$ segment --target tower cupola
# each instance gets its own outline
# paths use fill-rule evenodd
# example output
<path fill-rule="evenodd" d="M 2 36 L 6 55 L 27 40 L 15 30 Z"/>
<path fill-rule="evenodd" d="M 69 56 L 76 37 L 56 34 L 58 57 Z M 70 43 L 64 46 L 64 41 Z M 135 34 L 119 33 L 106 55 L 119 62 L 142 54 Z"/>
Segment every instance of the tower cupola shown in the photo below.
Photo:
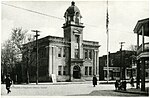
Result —
<path fill-rule="evenodd" d="M 73 1 L 72 0 L 71 5 L 66 11 L 64 15 L 66 23 L 65 22 L 66 25 L 71 23 L 72 22 L 79 25 L 81 23 L 81 19 L 82 17 L 80 11 L 76 5 L 75 7 L 75 2 Z"/>

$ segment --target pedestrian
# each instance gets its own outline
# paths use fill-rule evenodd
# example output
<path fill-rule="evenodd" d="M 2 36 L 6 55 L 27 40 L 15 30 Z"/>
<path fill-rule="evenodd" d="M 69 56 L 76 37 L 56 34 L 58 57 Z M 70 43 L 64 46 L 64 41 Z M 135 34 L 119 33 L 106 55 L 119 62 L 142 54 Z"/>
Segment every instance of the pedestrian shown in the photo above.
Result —
<path fill-rule="evenodd" d="M 115 85 L 115 89 L 118 90 L 118 80 L 116 80 Z"/>
<path fill-rule="evenodd" d="M 134 78 L 132 76 L 130 80 L 131 87 L 134 87 Z"/>
<path fill-rule="evenodd" d="M 120 79 L 118 82 L 118 90 L 122 90 L 122 84 Z"/>
<path fill-rule="evenodd" d="M 126 81 L 125 79 L 122 83 L 122 85 L 125 92 L 126 90 Z"/>
<path fill-rule="evenodd" d="M 96 75 L 94 75 L 93 80 L 93 84 L 94 88 L 96 84 L 97 86 L 97 80 Z"/>
<path fill-rule="evenodd" d="M 10 87 L 12 83 L 12 79 L 11 81 L 10 76 L 8 73 L 6 76 L 5 82 L 6 84 L 7 94 L 9 94 L 11 92 Z"/>

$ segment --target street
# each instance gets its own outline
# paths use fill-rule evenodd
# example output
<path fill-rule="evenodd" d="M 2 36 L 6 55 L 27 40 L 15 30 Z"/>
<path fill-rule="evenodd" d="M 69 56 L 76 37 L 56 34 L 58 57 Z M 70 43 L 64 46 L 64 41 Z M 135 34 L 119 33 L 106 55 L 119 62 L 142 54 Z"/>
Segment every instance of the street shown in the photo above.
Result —
<path fill-rule="evenodd" d="M 1 86 L 1 95 L 4 96 L 139 96 L 139 94 L 130 94 L 118 92 L 113 91 L 115 90 L 114 84 L 100 84 L 95 87 L 93 87 L 92 83 L 84 83 L 74 84 L 69 83 L 51 84 L 42 84 L 44 83 L 36 85 L 37 84 L 33 84 L 25 85 L 27 84 L 19 85 L 12 85 L 11 88 L 11 93 L 9 94 L 6 93 L 5 85 L 3 83 Z M 130 84 L 129 85 L 128 83 L 127 88 L 130 88 Z"/>

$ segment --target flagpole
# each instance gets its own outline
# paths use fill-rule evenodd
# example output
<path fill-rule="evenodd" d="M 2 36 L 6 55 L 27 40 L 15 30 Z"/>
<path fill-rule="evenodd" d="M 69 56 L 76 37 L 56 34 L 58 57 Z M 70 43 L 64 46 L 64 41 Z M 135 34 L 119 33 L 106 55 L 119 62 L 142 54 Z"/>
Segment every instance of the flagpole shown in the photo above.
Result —
<path fill-rule="evenodd" d="M 106 23 L 106 27 L 107 41 L 107 84 L 109 80 L 109 31 L 108 26 L 109 22 L 108 11 L 108 0 L 107 1 L 107 10 Z"/>

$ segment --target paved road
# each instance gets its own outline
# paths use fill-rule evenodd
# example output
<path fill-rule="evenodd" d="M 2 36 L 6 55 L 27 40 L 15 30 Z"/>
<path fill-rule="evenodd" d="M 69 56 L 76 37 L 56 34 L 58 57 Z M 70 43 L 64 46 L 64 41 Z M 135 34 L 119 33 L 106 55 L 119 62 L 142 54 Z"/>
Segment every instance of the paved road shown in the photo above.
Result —
<path fill-rule="evenodd" d="M 12 85 L 11 90 L 13 91 L 9 94 L 6 94 L 6 91 L 5 86 L 3 83 L 1 86 L 1 95 L 4 96 L 90 96 L 88 95 L 95 96 L 139 96 L 135 94 L 129 94 L 117 92 L 114 92 L 114 84 L 102 84 L 98 85 L 95 87 L 94 87 L 90 84 L 61 84 L 57 85 L 41 84 L 37 85 L 33 84 L 25 85 Z M 126 86 L 129 87 L 129 85 Z"/>
<path fill-rule="evenodd" d="M 113 90 L 95 90 L 97 91 L 92 91 L 92 92 L 88 94 L 84 94 L 74 95 L 75 96 L 117 96 L 130 97 L 136 97 L 143 96 L 145 95 L 135 94 L 127 93 L 117 92 Z"/>

